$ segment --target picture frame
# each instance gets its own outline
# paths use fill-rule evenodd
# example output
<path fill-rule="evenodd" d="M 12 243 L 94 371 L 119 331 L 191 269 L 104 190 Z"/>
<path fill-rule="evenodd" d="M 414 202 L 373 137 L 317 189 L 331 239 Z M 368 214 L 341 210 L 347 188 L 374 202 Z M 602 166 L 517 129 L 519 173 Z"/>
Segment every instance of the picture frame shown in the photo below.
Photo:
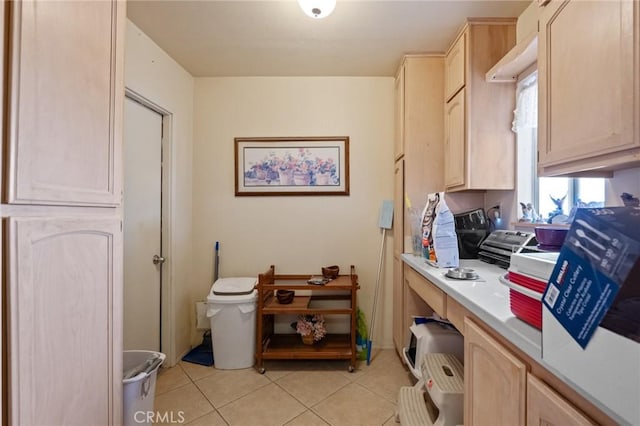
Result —
<path fill-rule="evenodd" d="M 314 195 L 318 196 L 335 195 L 349 195 L 349 136 L 338 136 L 336 137 L 265 137 L 259 138 L 239 137 L 234 139 L 235 149 L 235 196 L 291 196 Z"/>

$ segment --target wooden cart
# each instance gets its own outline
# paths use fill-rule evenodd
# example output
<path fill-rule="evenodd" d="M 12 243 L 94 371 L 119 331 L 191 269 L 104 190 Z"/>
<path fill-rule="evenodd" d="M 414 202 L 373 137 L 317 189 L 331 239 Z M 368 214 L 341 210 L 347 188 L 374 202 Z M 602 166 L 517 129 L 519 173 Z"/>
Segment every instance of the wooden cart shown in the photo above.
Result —
<path fill-rule="evenodd" d="M 275 275 L 275 268 L 272 264 L 265 273 L 259 274 L 257 287 L 258 295 L 256 322 L 256 368 L 261 374 L 265 372 L 262 360 L 295 359 L 343 359 L 351 361 L 347 370 L 354 371 L 356 360 L 356 312 L 357 302 L 356 293 L 359 288 L 358 277 L 355 273 L 355 266 L 350 266 L 350 275 L 341 275 L 323 285 L 307 284 L 312 275 Z M 298 333 L 278 334 L 274 332 L 275 316 L 284 314 L 320 314 L 327 315 L 338 314 L 349 315 L 349 334 L 332 334 L 328 329 L 328 334 L 321 340 L 311 345 L 304 344 Z M 314 300 L 349 300 L 349 307 L 338 308 L 314 307 Z M 295 290 L 296 294 L 291 304 L 280 304 L 275 295 L 277 289 Z M 304 290 L 311 291 L 311 295 L 297 295 Z"/>

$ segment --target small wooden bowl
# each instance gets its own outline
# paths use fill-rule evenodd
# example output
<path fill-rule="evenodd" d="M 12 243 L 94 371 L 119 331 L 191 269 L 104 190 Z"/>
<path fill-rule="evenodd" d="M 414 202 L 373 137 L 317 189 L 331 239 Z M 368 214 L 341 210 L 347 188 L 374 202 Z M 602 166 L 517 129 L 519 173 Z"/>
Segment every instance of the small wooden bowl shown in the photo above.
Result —
<path fill-rule="evenodd" d="M 332 266 L 322 267 L 322 274 L 324 278 L 332 279 L 336 279 L 338 277 L 339 273 L 339 266 L 335 265 Z"/>
<path fill-rule="evenodd" d="M 279 289 L 276 293 L 276 299 L 277 297 L 279 303 L 282 304 L 288 304 L 292 303 L 294 299 L 295 291 L 291 290 L 287 290 Z"/>

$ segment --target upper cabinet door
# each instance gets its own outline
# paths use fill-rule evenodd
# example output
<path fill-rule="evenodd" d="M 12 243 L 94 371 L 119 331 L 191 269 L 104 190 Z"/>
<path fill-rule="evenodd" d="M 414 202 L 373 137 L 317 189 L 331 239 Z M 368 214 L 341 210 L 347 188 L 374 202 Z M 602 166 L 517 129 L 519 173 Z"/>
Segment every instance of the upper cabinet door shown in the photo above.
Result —
<path fill-rule="evenodd" d="M 122 423 L 122 240 L 121 221 L 116 218 L 12 218 L 8 218 L 7 282 L 8 351 L 7 363 L 9 403 L 9 425 L 113 425 Z"/>
<path fill-rule="evenodd" d="M 466 32 L 463 32 L 455 43 L 448 52 L 445 61 L 445 102 L 449 101 L 465 84 L 466 56 Z"/>
<path fill-rule="evenodd" d="M 568 0 L 551 2 L 540 11 L 539 54 L 538 58 L 539 74 L 539 167 L 541 175 L 554 175 L 620 168 L 640 163 L 640 70 L 637 65 L 640 54 L 640 2 L 631 0 L 602 1 L 586 1 Z"/>
<path fill-rule="evenodd" d="M 111 206 L 121 204 L 122 148 L 122 121 L 124 90 L 123 78 L 125 2 L 115 0 L 111 1 L 12 1 L 9 13 L 8 122 L 8 165 L 6 186 L 3 197 L 5 202 L 21 204 Z"/>
<path fill-rule="evenodd" d="M 466 178 L 467 160 L 466 145 L 466 127 L 465 89 L 462 89 L 455 97 L 445 104 L 445 111 L 444 115 L 445 119 L 444 176 L 444 183 L 447 188 L 466 184 Z"/>

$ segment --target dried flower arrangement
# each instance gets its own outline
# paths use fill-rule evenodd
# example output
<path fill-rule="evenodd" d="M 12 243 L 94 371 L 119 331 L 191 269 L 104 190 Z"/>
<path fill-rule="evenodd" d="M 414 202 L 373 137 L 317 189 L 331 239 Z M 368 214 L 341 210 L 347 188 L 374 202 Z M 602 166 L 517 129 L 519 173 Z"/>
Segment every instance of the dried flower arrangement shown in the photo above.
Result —
<path fill-rule="evenodd" d="M 304 315 L 299 315 L 298 318 L 295 329 L 301 336 L 313 335 L 313 340 L 318 341 L 322 340 L 326 334 L 325 321 L 323 315 L 319 314 L 311 315 L 308 314 Z"/>

